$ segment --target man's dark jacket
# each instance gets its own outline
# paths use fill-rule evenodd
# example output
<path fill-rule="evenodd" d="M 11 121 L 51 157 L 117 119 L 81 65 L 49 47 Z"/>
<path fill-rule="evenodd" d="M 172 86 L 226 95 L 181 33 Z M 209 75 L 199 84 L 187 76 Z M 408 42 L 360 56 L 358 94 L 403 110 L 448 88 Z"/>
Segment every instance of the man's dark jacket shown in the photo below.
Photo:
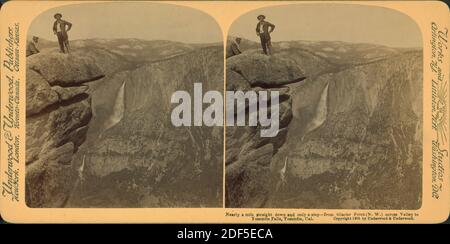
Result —
<path fill-rule="evenodd" d="M 276 26 L 270 23 L 271 22 L 264 21 L 262 22 L 258 22 L 257 26 L 256 27 L 256 31 L 259 35 L 261 29 L 259 28 L 261 28 L 261 24 L 264 23 L 263 28 L 264 33 L 270 37 L 269 26 L 271 29 L 271 31 L 273 31 L 275 27 Z"/>
<path fill-rule="evenodd" d="M 66 30 L 67 25 L 70 29 L 72 25 L 70 22 L 64 20 L 60 20 L 60 29 L 62 33 L 66 34 L 67 28 Z M 58 21 L 55 21 L 53 27 L 53 31 L 55 32 L 57 31 L 57 27 Z"/>

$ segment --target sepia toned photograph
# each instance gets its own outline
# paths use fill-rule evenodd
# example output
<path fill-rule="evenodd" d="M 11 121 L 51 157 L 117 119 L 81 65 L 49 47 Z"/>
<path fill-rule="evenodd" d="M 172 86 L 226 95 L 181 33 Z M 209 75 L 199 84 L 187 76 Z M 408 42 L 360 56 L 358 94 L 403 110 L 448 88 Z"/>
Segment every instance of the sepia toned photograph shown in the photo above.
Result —
<path fill-rule="evenodd" d="M 26 205 L 33 208 L 111 208 L 126 208 L 223 207 L 223 127 L 176 127 L 171 122 L 171 96 L 177 89 L 192 94 L 194 83 L 200 83 L 205 90 L 223 90 L 223 42 L 221 29 L 217 22 L 206 13 L 192 8 L 160 3 L 89 3 L 70 5 L 49 9 L 34 19 L 27 32 L 26 73 Z"/>
<path fill-rule="evenodd" d="M 226 80 L 227 90 L 279 91 L 279 130 L 277 136 L 268 138 L 260 136 L 261 126 L 226 127 L 226 208 L 291 208 L 314 209 L 420 209 L 422 202 L 422 197 L 423 75 L 422 35 L 415 21 L 403 13 L 382 7 L 340 4 L 295 4 L 262 8 L 245 13 L 232 23 L 227 39 Z"/>
<path fill-rule="evenodd" d="M 367 224 L 448 223 L 450 201 L 449 138 L 450 104 L 449 100 L 450 54 L 448 47 L 450 20 L 448 4 L 440 1 L 362 1 L 330 2 L 312 1 L 25 1 L 0 1 L 0 124 L 0 223 L 148 223 L 160 225 L 145 234 L 165 239 L 201 241 L 259 239 L 291 239 L 300 232 L 284 227 L 299 224 Z"/>

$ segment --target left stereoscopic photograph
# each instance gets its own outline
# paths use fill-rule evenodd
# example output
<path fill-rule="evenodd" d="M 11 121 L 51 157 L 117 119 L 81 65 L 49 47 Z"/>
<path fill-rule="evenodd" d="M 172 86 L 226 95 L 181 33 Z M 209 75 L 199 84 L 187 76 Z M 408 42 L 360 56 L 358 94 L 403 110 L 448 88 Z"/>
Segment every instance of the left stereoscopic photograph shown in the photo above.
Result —
<path fill-rule="evenodd" d="M 190 126 L 176 127 L 171 120 L 171 112 L 175 106 L 171 101 L 172 93 L 181 90 L 194 94 L 194 83 L 201 83 L 204 90 L 223 90 L 223 41 L 221 29 L 212 17 L 205 13 L 191 8 L 159 3 L 87 3 L 70 5 L 49 9 L 34 19 L 27 33 L 26 89 L 26 205 L 31 208 L 138 207 L 223 207 L 223 127 Z"/>

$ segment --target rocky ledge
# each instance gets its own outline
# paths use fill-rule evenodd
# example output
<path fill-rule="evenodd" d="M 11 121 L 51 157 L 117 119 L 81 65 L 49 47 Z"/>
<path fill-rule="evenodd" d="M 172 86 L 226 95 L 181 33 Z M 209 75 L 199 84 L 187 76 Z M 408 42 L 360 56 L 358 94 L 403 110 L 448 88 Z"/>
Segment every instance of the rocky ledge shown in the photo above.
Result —
<path fill-rule="evenodd" d="M 71 190 L 78 180 L 77 171 L 72 165 L 72 157 L 80 145 L 84 142 L 88 128 L 88 124 L 92 116 L 90 96 L 86 93 L 88 88 L 85 83 L 99 79 L 104 76 L 101 69 L 96 65 L 93 59 L 87 58 L 81 54 L 41 53 L 27 58 L 26 107 L 26 200 L 28 207 L 61 207 L 70 196 Z"/>
<path fill-rule="evenodd" d="M 276 55 L 270 56 L 264 55 L 255 50 L 251 50 L 227 59 L 227 90 L 233 91 L 240 90 L 244 91 L 251 90 L 257 91 L 264 90 L 278 90 L 280 95 L 279 100 L 280 104 L 279 117 L 279 133 L 274 137 L 260 137 L 261 126 L 250 126 L 240 127 L 234 126 L 226 128 L 226 207 L 262 207 L 267 200 L 269 192 L 270 165 L 272 158 L 284 143 L 287 135 L 287 128 L 293 117 L 292 112 L 292 99 L 290 93 L 290 88 L 286 85 L 298 82 L 306 78 L 303 70 L 291 60 Z"/>

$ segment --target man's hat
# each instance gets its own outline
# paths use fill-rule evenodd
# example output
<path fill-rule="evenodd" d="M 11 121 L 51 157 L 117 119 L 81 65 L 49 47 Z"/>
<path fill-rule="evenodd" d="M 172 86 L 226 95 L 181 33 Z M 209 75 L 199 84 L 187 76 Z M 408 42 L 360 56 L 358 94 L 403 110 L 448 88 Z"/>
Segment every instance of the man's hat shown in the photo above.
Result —
<path fill-rule="evenodd" d="M 258 15 L 257 19 L 259 20 L 261 18 L 265 19 L 266 18 L 265 15 Z"/>
<path fill-rule="evenodd" d="M 62 16 L 62 14 L 58 13 L 57 12 L 54 16 L 55 19 L 57 16 L 63 17 Z"/>

